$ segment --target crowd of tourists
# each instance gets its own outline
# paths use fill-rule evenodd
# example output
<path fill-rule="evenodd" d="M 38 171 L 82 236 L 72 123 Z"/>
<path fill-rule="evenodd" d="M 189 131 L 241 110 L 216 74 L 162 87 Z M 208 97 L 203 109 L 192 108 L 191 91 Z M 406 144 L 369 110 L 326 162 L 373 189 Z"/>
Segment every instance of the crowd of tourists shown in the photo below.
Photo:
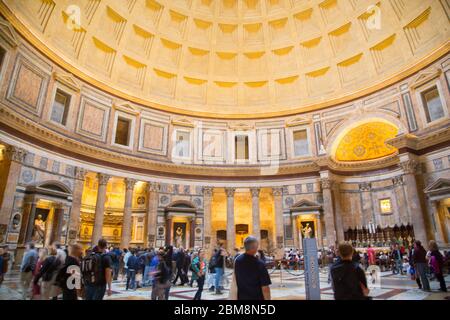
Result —
<path fill-rule="evenodd" d="M 194 300 L 200 300 L 205 286 L 211 292 L 224 298 L 224 283 L 231 280 L 223 275 L 227 265 L 233 269 L 229 292 L 229 299 L 246 299 L 257 300 L 270 299 L 270 278 L 268 270 L 273 259 L 258 248 L 258 240 L 251 236 L 245 239 L 244 244 L 245 253 L 241 253 L 236 248 L 233 253 L 228 253 L 220 244 L 208 256 L 204 249 L 189 250 L 169 246 L 153 249 L 108 247 L 107 241 L 103 239 L 99 240 L 96 246 L 85 250 L 77 243 L 64 247 L 57 242 L 46 248 L 35 248 L 33 243 L 28 243 L 20 265 L 20 286 L 23 299 L 100 300 L 112 294 L 112 281 L 121 280 L 125 285 L 125 290 L 135 290 L 142 287 L 151 287 L 151 300 L 168 300 L 172 286 L 188 286 L 197 288 Z M 329 279 L 334 290 L 336 299 L 368 299 L 368 292 L 365 271 L 371 266 L 383 267 L 395 273 L 411 277 L 422 290 L 430 291 L 430 281 L 435 279 L 439 282 L 441 291 L 447 291 L 444 276 L 449 261 L 448 252 L 441 253 L 435 241 L 430 241 L 427 251 L 419 241 L 415 241 L 414 246 L 408 249 L 395 243 L 389 251 L 377 250 L 369 246 L 363 253 L 356 250 L 348 243 L 342 243 L 336 249 L 318 250 L 318 264 L 330 266 Z M 281 263 L 284 268 L 301 268 L 304 256 L 301 250 L 290 249 L 286 251 Z M 8 268 L 10 257 L 8 252 L 0 248 L 0 285 Z"/>

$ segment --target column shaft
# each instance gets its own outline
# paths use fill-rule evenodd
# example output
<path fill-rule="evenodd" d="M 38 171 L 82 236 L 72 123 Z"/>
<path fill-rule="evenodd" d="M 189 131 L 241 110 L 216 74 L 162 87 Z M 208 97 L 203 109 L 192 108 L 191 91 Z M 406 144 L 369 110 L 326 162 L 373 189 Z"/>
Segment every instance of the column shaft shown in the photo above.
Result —
<path fill-rule="evenodd" d="M 206 253 L 209 258 L 211 252 L 210 248 L 215 247 L 215 238 L 212 233 L 212 225 L 211 216 L 213 188 L 211 187 L 204 187 L 203 189 L 204 201 L 203 199 L 204 205 L 204 219 L 203 223 L 204 231 L 203 229 L 204 237 L 204 248 L 206 249 Z"/>
<path fill-rule="evenodd" d="M 94 225 L 93 230 L 91 243 L 93 246 L 97 244 L 98 240 L 102 238 L 102 232 L 104 217 L 106 194 L 106 189 L 107 183 L 111 176 L 99 173 L 97 174 L 98 184 L 98 188 L 96 204 L 95 213 Z"/>
<path fill-rule="evenodd" d="M 82 197 L 84 186 L 84 181 L 87 171 L 81 168 L 76 167 L 75 170 L 75 175 L 73 192 L 72 197 L 72 204 L 70 214 L 68 238 L 70 244 L 76 242 L 79 233 L 80 219 L 82 201 Z"/>
<path fill-rule="evenodd" d="M 234 207 L 234 200 L 235 188 L 225 188 L 225 190 L 227 197 L 227 249 L 230 253 L 234 250 L 235 246 L 236 237 L 235 230 Z"/>
<path fill-rule="evenodd" d="M 122 229 L 121 242 L 120 246 L 123 248 L 128 248 L 131 240 L 132 228 L 132 207 L 133 191 L 136 180 L 125 178 L 124 181 L 126 189 L 125 195 L 125 199 L 123 219 Z"/>
<path fill-rule="evenodd" d="M 282 195 L 283 193 L 281 187 L 277 187 L 272 189 L 273 196 L 274 200 L 275 218 L 275 224 L 276 242 L 273 246 L 276 248 L 275 253 L 275 257 L 278 259 L 282 258 L 283 254 L 284 242 L 284 232 L 283 228 L 284 228 Z"/>
<path fill-rule="evenodd" d="M 147 210 L 145 219 L 146 221 L 145 228 L 146 226 L 146 239 L 148 247 L 155 247 L 156 243 L 156 230 L 157 220 L 158 198 L 158 194 L 159 186 L 157 183 L 149 182 L 147 184 L 147 199 L 148 197 L 147 206 Z"/>
<path fill-rule="evenodd" d="M 260 206 L 259 201 L 260 189 L 258 188 L 251 188 L 250 191 L 251 191 L 252 199 L 252 233 L 258 240 L 259 241 L 261 240 L 260 223 Z"/>
<path fill-rule="evenodd" d="M 321 179 L 323 198 L 324 220 L 325 223 L 327 243 L 328 247 L 336 245 L 336 235 L 334 211 L 333 200 L 331 189 L 333 181 L 328 178 L 323 178 Z"/>
<path fill-rule="evenodd" d="M 427 235 L 423 209 L 420 200 L 417 186 L 417 182 L 415 174 L 419 172 L 420 163 L 415 160 L 411 159 L 400 163 L 400 166 L 404 172 L 403 180 L 404 180 L 407 197 L 407 202 L 409 206 L 410 210 L 412 222 L 414 229 L 415 240 L 419 240 L 426 245 L 428 239 Z"/>

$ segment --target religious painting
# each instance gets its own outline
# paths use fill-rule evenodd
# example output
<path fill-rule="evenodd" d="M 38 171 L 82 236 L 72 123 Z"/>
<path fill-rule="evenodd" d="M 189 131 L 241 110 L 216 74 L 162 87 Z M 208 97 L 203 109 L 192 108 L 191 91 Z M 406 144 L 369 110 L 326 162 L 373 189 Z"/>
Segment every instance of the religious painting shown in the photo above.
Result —
<path fill-rule="evenodd" d="M 314 221 L 301 221 L 300 224 L 302 235 L 303 238 L 315 238 L 315 230 Z"/>
<path fill-rule="evenodd" d="M 181 247 L 186 247 L 186 223 L 175 222 L 173 225 L 173 240 L 174 246 L 178 248 Z"/>
<path fill-rule="evenodd" d="M 189 132 L 178 130 L 176 133 L 176 137 L 174 155 L 176 157 L 190 157 L 190 132 Z"/>
<path fill-rule="evenodd" d="M 41 245 L 43 246 L 45 242 L 46 228 L 46 222 L 48 218 L 50 210 L 48 209 L 37 208 L 35 213 L 35 217 L 33 230 L 32 239 L 36 245 Z"/>
<path fill-rule="evenodd" d="M 380 210 L 381 214 L 391 214 L 392 212 L 392 206 L 390 197 L 385 199 L 380 199 L 379 202 L 380 206 Z"/>

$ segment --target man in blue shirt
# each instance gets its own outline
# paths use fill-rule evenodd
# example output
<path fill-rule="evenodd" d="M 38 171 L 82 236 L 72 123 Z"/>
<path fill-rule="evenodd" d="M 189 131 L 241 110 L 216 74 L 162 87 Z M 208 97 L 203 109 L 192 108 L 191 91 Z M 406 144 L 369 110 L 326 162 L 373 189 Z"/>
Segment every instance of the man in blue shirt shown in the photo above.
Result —
<path fill-rule="evenodd" d="M 35 268 L 36 264 L 38 260 L 38 254 L 35 248 L 34 243 L 28 243 L 26 247 L 26 251 L 24 254 L 20 268 L 20 280 L 22 291 L 22 297 L 25 301 L 29 296 L 30 292 L 30 287 L 31 281 L 33 277 L 33 272 Z"/>
<path fill-rule="evenodd" d="M 256 256 L 259 244 L 257 238 L 250 236 L 244 240 L 245 253 L 238 256 L 235 260 L 235 272 L 237 287 L 237 296 L 238 300 L 270 300 L 271 298 L 270 290 L 271 280 L 266 267 L 264 263 L 259 259 Z"/>

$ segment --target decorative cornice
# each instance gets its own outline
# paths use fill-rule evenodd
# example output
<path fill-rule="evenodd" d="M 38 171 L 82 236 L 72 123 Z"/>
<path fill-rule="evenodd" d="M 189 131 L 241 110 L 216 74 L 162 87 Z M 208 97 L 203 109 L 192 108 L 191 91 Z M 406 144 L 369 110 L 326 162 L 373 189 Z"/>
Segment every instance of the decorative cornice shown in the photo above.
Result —
<path fill-rule="evenodd" d="M 179 107 L 165 105 L 140 98 L 136 95 L 130 94 L 112 86 L 105 81 L 99 80 L 75 66 L 68 58 L 62 56 L 55 50 L 44 43 L 44 38 L 40 37 L 27 27 L 4 2 L 0 1 L 0 12 L 19 33 L 32 45 L 48 58 L 61 67 L 83 80 L 104 91 L 129 101 L 147 106 L 156 109 L 179 114 L 192 115 L 208 118 L 235 119 L 239 119 L 246 118 L 250 119 L 263 118 L 270 118 L 280 116 L 293 115 L 306 112 L 318 110 L 345 103 L 367 95 L 380 90 L 398 82 L 416 73 L 446 54 L 450 51 L 450 43 L 448 42 L 441 44 L 431 52 L 420 59 L 414 61 L 396 73 L 370 86 L 343 95 L 337 98 L 332 98 L 325 101 L 297 107 L 287 110 L 271 112 L 262 112 L 259 114 L 226 114 L 198 111 L 189 111 Z"/>
<path fill-rule="evenodd" d="M 0 38 L 1 38 L 10 46 L 14 48 L 18 46 L 20 43 L 20 38 L 10 23 L 6 20 L 1 17 L 0 18 Z"/>

